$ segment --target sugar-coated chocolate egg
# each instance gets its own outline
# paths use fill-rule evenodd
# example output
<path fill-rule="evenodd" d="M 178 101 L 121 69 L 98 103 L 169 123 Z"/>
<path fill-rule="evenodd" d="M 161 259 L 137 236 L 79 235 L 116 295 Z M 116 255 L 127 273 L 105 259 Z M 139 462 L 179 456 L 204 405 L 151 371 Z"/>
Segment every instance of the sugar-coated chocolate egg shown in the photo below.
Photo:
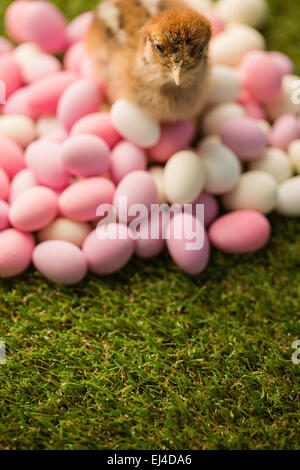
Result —
<path fill-rule="evenodd" d="M 10 190 L 9 201 L 11 205 L 14 201 L 21 193 L 30 188 L 38 185 L 38 184 L 31 170 L 27 168 L 24 168 L 24 169 L 18 172 L 11 181 Z"/>
<path fill-rule="evenodd" d="M 210 247 L 207 235 L 204 227 L 201 221 L 192 215 L 187 213 L 179 213 L 172 218 L 169 225 L 168 232 L 169 235 L 166 241 L 169 253 L 176 264 L 184 271 L 189 274 L 194 275 L 201 273 L 204 270 L 208 263 L 210 254 Z"/>
<path fill-rule="evenodd" d="M 82 62 L 85 59 L 86 55 L 85 45 L 83 41 L 80 41 L 75 43 L 70 47 L 69 47 L 64 56 L 64 69 L 75 73 L 80 74 L 81 70 Z"/>
<path fill-rule="evenodd" d="M 218 249 L 227 253 L 240 254 L 254 252 L 264 247 L 270 237 L 271 231 L 271 227 L 267 218 L 259 212 L 251 210 L 237 210 L 221 217 L 214 222 L 210 228 L 209 233 L 209 238 L 212 244 Z"/>
<path fill-rule="evenodd" d="M 270 174 L 274 177 L 278 184 L 282 183 L 282 182 L 291 177 L 293 172 L 291 163 L 286 153 L 280 149 L 276 148 L 267 148 L 259 159 L 249 163 L 249 170 L 254 170 L 263 171 Z"/>
<path fill-rule="evenodd" d="M 0 166 L 6 173 L 10 179 L 14 177 L 19 171 L 23 169 L 25 165 L 24 162 L 24 154 L 23 150 L 20 145 L 13 140 L 8 137 L 1 135 L 1 117 L 0 119 Z"/>
<path fill-rule="evenodd" d="M 111 116 L 112 124 L 122 137 L 130 141 L 143 148 L 149 148 L 154 146 L 159 141 L 160 135 L 160 127 L 158 123 L 152 119 L 138 106 L 134 103 L 126 99 L 118 99 L 113 105 L 111 109 Z"/>
<path fill-rule="evenodd" d="M 267 139 L 265 134 L 254 119 L 244 117 L 231 120 L 226 122 L 221 126 L 220 133 L 223 143 L 231 149 L 241 160 L 252 160 L 258 158 L 264 150 L 267 144 Z"/>
<path fill-rule="evenodd" d="M 4 20 L 6 29 L 9 35 L 18 43 L 27 41 L 28 39 L 27 29 L 25 28 L 24 23 L 25 12 L 26 12 L 30 1 L 20 0 L 11 2 L 6 11 Z"/>
<path fill-rule="evenodd" d="M 208 136 L 213 135 L 219 134 L 221 126 L 228 121 L 234 119 L 241 118 L 245 116 L 245 109 L 237 103 L 229 102 L 227 103 L 222 103 L 211 108 L 205 113 L 203 118 L 202 127 L 204 134 Z"/>
<path fill-rule="evenodd" d="M 25 63 L 22 68 L 22 73 L 24 81 L 29 84 L 41 78 L 48 76 L 61 70 L 61 64 L 59 60 L 55 57 L 49 54 L 42 53 L 40 54 L 36 54 Z"/>
<path fill-rule="evenodd" d="M 36 113 L 41 115 L 44 114 L 55 114 L 59 100 L 64 91 L 76 80 L 76 76 L 74 73 L 67 71 L 61 71 L 39 79 L 32 83 L 28 91 L 28 104 L 31 110 Z"/>
<path fill-rule="evenodd" d="M 55 190 L 63 190 L 69 183 L 70 177 L 63 163 L 61 156 L 60 148 L 59 144 L 43 139 L 39 139 L 26 148 L 25 157 L 26 166 L 31 170 L 38 183 L 49 187 Z"/>
<path fill-rule="evenodd" d="M 108 169 L 110 165 L 110 149 L 104 140 L 96 136 L 86 134 L 88 135 L 83 135 L 73 136 L 65 140 L 61 147 L 60 157 L 65 169 L 73 175 L 82 177 L 97 176 L 104 174 Z"/>
<path fill-rule="evenodd" d="M 9 222 L 9 207 L 8 203 L 2 200 L 0 200 L 0 231 L 2 231 L 8 228 L 10 223 Z"/>
<path fill-rule="evenodd" d="M 290 144 L 295 140 L 300 139 L 300 122 L 298 118 L 292 114 L 284 114 L 277 119 L 274 124 L 269 134 L 269 142 L 271 146 L 279 148 L 285 150 L 287 150 Z"/>
<path fill-rule="evenodd" d="M 72 243 L 77 246 L 81 247 L 85 239 L 91 230 L 89 223 L 75 221 L 67 218 L 59 217 L 54 220 L 46 227 L 37 233 L 37 237 L 40 242 L 51 240 L 63 240 Z"/>
<path fill-rule="evenodd" d="M 35 139 L 35 126 L 33 120 L 25 116 L 21 115 L 2 115 L 0 118 L 0 137 L 4 136 L 9 138 L 13 140 L 22 147 L 25 147 Z"/>
<path fill-rule="evenodd" d="M 261 50 L 265 48 L 265 40 L 261 34 L 251 27 L 243 24 L 236 24 L 238 23 L 228 25 L 227 29 L 212 39 L 210 46 L 210 55 L 213 62 L 217 64 L 222 64 L 230 66 L 237 66 L 248 52 L 254 50 Z"/>
<path fill-rule="evenodd" d="M 274 101 L 279 95 L 281 91 L 282 79 L 282 72 L 270 55 L 264 51 L 251 51 L 243 59 L 240 68 L 243 84 L 255 99 L 263 103 L 268 103 Z"/>
<path fill-rule="evenodd" d="M 27 63 L 32 60 L 32 59 L 38 55 L 43 54 L 43 50 L 34 43 L 30 42 L 25 42 L 25 43 L 18 45 L 13 51 L 13 55 L 16 61 L 19 65 L 21 68 L 26 67 Z"/>
<path fill-rule="evenodd" d="M 219 0 L 216 5 L 216 11 L 225 22 L 234 23 L 242 23 L 247 24 L 255 28 L 260 27 L 266 22 L 268 15 L 268 8 L 267 4 L 265 0 Z"/>
<path fill-rule="evenodd" d="M 71 21 L 67 27 L 66 32 L 67 37 L 68 41 L 69 44 L 73 44 L 84 39 L 86 33 L 94 17 L 93 12 L 89 11 L 83 13 L 78 16 L 72 21 Z"/>
<path fill-rule="evenodd" d="M 204 207 L 204 223 L 205 227 L 207 227 L 217 218 L 220 209 L 219 204 L 216 198 L 210 194 L 205 191 L 203 191 L 198 198 L 194 201 L 193 206 L 193 215 L 197 216 L 197 205 L 201 205 L 201 203 Z"/>
<path fill-rule="evenodd" d="M 65 90 L 60 98 L 57 110 L 57 114 L 60 121 L 63 124 L 67 131 L 71 130 L 76 121 L 85 116 L 94 113 L 98 111 L 101 104 L 102 98 L 98 86 L 90 80 L 83 79 L 76 81 Z"/>
<path fill-rule="evenodd" d="M 272 51 L 268 53 L 272 59 L 277 65 L 280 69 L 283 76 L 293 74 L 294 70 L 294 66 L 293 62 L 287 55 L 280 52 L 276 52 Z"/>
<path fill-rule="evenodd" d="M 135 240 L 135 253 L 139 258 L 147 259 L 158 255 L 163 250 L 165 245 L 165 241 L 163 237 L 163 233 L 162 224 L 159 217 L 149 217 L 148 219 L 144 219 L 142 223 L 140 224 L 137 236 Z"/>
<path fill-rule="evenodd" d="M 0 200 L 6 200 L 8 196 L 9 192 L 9 179 L 7 175 L 4 170 L 0 167 Z"/>
<path fill-rule="evenodd" d="M 205 182 L 204 189 L 212 194 L 219 195 L 226 193 L 234 187 L 238 180 L 241 172 L 241 165 L 235 154 L 227 147 L 221 144 L 213 143 L 209 143 L 203 146 L 199 154 L 201 161 L 204 167 L 205 175 Z"/>
<path fill-rule="evenodd" d="M 300 176 L 295 176 L 285 181 L 279 186 L 278 193 L 278 200 L 276 210 L 279 214 L 289 217 L 300 217 Z"/>
<path fill-rule="evenodd" d="M 22 73 L 20 68 L 18 64 L 14 58 L 12 54 L 8 53 L 0 55 L 0 81 L 5 84 L 5 93 L 7 98 L 22 85 Z"/>
<path fill-rule="evenodd" d="M 28 233 L 21 232 L 15 229 L 7 229 L 0 232 L 0 276 L 9 277 L 14 277 L 24 272 L 28 268 L 31 263 L 32 254 L 34 247 L 34 239 L 32 235 Z"/>
<path fill-rule="evenodd" d="M 119 222 L 126 222 L 137 216 L 132 212 L 136 204 L 144 206 L 146 211 L 151 210 L 151 205 L 157 203 L 158 194 L 155 182 L 152 176 L 148 172 L 139 170 L 141 171 L 135 171 L 128 174 L 121 180 L 116 189 L 113 202 L 118 218 Z M 122 203 L 126 203 L 124 208 Z M 146 215 L 149 216 L 149 211 Z"/>
<path fill-rule="evenodd" d="M 232 67 L 224 65 L 214 65 L 211 70 L 210 74 L 209 91 L 208 101 L 211 103 L 216 103 L 234 101 L 237 99 L 240 93 L 242 84 L 240 75 L 239 71 Z"/>
<path fill-rule="evenodd" d="M 192 140 L 195 131 L 193 123 L 190 121 L 179 121 L 174 123 L 166 123 L 161 126 L 161 133 L 160 138 L 156 145 L 148 149 L 148 153 L 150 157 L 153 161 L 162 163 L 167 161 L 171 156 L 180 151 L 188 147 Z"/>
<path fill-rule="evenodd" d="M 168 160 L 164 170 L 164 187 L 165 193 L 169 202 L 182 204 L 187 203 L 191 203 L 199 196 L 203 189 L 205 184 L 205 169 L 203 164 L 198 155 L 194 151 L 185 150 L 187 151 L 182 151 L 175 154 Z"/>
<path fill-rule="evenodd" d="M 156 201 L 160 204 L 166 203 L 167 199 L 164 188 L 164 167 L 162 166 L 153 166 L 149 168 L 148 172 L 150 173 L 154 180 L 157 188 L 158 194 L 158 201 Z"/>
<path fill-rule="evenodd" d="M 87 272 L 87 263 L 84 253 L 75 245 L 67 241 L 59 240 L 48 240 L 37 245 L 34 250 L 32 259 L 35 267 L 44 277 L 51 281 L 58 282 L 65 285 L 73 285 L 82 281 Z"/>
<path fill-rule="evenodd" d="M 23 21 L 28 41 L 31 41 L 37 44 L 45 51 L 51 53 L 57 53 L 62 51 L 67 45 L 66 32 L 66 21 L 62 14 L 53 3 L 42 1 L 35 1 L 33 2 L 29 2 L 27 7 L 24 11 L 25 16 Z"/>
<path fill-rule="evenodd" d="M 271 103 L 267 104 L 267 111 L 270 118 L 274 120 L 284 114 L 290 114 L 300 115 L 300 78 L 295 75 L 285 75 L 282 80 L 282 87 L 281 92 L 277 98 Z"/>
<path fill-rule="evenodd" d="M 80 180 L 75 182 L 62 192 L 59 198 L 59 206 L 61 214 L 68 218 L 83 222 L 95 220 L 97 219 L 97 208 L 102 204 L 112 204 L 115 188 L 114 184 L 105 178 L 101 177 L 95 177 Z"/>
<path fill-rule="evenodd" d="M 10 96 L 3 107 L 3 114 L 23 115 L 31 119 L 35 120 L 37 116 L 30 108 L 28 102 L 28 87 L 22 87 L 17 90 L 12 94 Z"/>
<path fill-rule="evenodd" d="M 241 175 L 238 182 L 234 188 L 222 197 L 222 202 L 225 208 L 229 210 L 235 210 L 252 209 L 265 214 L 269 213 L 276 208 L 278 193 L 278 187 L 276 181 L 273 176 L 265 172 L 259 171 L 250 171 Z"/>
<path fill-rule="evenodd" d="M 51 189 L 41 186 L 36 186 L 28 189 L 23 192 L 15 199 L 10 208 L 9 216 L 11 224 L 17 229 L 25 231 L 37 231 L 47 226 L 56 216 L 58 209 L 58 202 L 56 194 Z"/>
<path fill-rule="evenodd" d="M 112 123 L 110 114 L 105 112 L 95 113 L 86 116 L 78 120 L 73 126 L 71 131 L 71 135 L 90 134 L 95 135 L 103 140 L 112 148 L 121 140 L 121 136 L 114 127 Z"/>
<path fill-rule="evenodd" d="M 110 174 L 112 179 L 116 184 L 120 182 L 126 175 L 134 171 L 142 170 L 146 170 L 147 164 L 147 158 L 145 150 L 128 141 L 124 140 L 117 144 L 113 149 L 111 153 L 110 170 Z"/>
<path fill-rule="evenodd" d="M 125 266 L 130 259 L 134 251 L 135 242 L 131 237 L 130 230 L 123 224 L 112 223 L 102 226 L 100 226 L 89 234 L 85 240 L 83 246 L 83 251 L 87 259 L 89 268 L 92 273 L 103 276 L 112 274 Z"/>

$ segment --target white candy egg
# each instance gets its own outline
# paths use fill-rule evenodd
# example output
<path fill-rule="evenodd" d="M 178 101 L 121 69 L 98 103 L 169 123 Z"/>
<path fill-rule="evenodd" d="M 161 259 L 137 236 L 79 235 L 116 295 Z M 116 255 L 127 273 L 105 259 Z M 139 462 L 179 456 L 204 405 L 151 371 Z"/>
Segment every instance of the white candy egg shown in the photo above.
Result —
<path fill-rule="evenodd" d="M 263 154 L 261 158 L 250 163 L 249 166 L 249 170 L 254 170 L 263 171 L 273 176 L 277 182 L 279 184 L 291 177 L 293 173 L 292 166 L 287 155 L 283 150 L 276 148 L 267 148 Z"/>
<path fill-rule="evenodd" d="M 193 8 L 197 11 L 201 13 L 212 10 L 214 6 L 212 1 L 210 0 L 185 0 L 185 3 L 189 5 L 189 6 Z"/>
<path fill-rule="evenodd" d="M 35 125 L 32 119 L 28 117 L 21 115 L 12 115 L 4 115 L 0 116 L 0 136 L 8 137 L 15 141 L 24 148 L 35 139 L 36 134 Z"/>
<path fill-rule="evenodd" d="M 269 117 L 273 120 L 277 119 L 280 115 L 290 113 L 300 115 L 300 78 L 295 75 L 287 75 L 283 77 L 282 84 L 282 90 L 280 96 L 276 100 L 271 103 L 267 105 L 267 110 Z"/>
<path fill-rule="evenodd" d="M 182 204 L 187 203 L 192 203 L 199 195 L 204 187 L 205 181 L 205 171 L 204 166 L 198 155 L 194 151 L 185 150 L 187 151 L 182 151 L 175 154 L 167 161 L 164 171 L 164 186 L 166 195 L 169 202 Z"/>
<path fill-rule="evenodd" d="M 216 11 L 224 21 L 228 22 L 232 22 L 243 23 L 249 25 L 253 27 L 259 27 L 263 25 L 266 21 L 268 16 L 268 8 L 265 0 L 219 0 L 216 5 Z"/>
<path fill-rule="evenodd" d="M 62 126 L 60 122 L 56 117 L 52 116 L 44 116 L 40 118 L 39 118 L 36 123 L 36 132 L 38 137 L 41 137 L 46 135 L 55 131 L 60 131 L 62 128 L 63 130 Z"/>
<path fill-rule="evenodd" d="M 231 102 L 233 103 L 223 103 L 216 106 L 211 109 L 204 115 L 202 127 L 205 135 L 213 135 L 218 134 L 222 125 L 227 121 L 245 116 L 245 109 L 241 105 Z"/>
<path fill-rule="evenodd" d="M 27 42 L 22 44 L 21 44 L 16 47 L 13 52 L 14 57 L 18 64 L 22 67 L 26 66 L 27 63 L 35 56 L 39 54 L 42 54 L 43 52 L 35 43 Z"/>
<path fill-rule="evenodd" d="M 238 97 L 240 93 L 241 89 L 241 80 L 240 76 L 239 71 L 231 67 L 224 65 L 214 65 L 211 70 L 210 75 L 210 84 L 208 100 L 209 103 L 217 103 L 222 102 L 235 101 Z"/>
<path fill-rule="evenodd" d="M 126 99 L 118 99 L 113 105 L 111 109 L 111 120 L 114 127 L 124 138 L 129 140 L 139 146 L 145 148 L 149 148 L 153 146 L 158 142 L 160 135 L 160 127 L 158 123 L 152 119 L 138 106 L 132 102 Z"/>
<path fill-rule="evenodd" d="M 279 187 L 278 194 L 278 201 L 276 209 L 278 213 L 285 216 L 292 217 L 300 217 L 300 175 L 295 177 L 291 178 L 282 183 Z"/>
<path fill-rule="evenodd" d="M 161 166 L 153 166 L 148 170 L 149 172 L 152 176 L 155 182 L 157 188 L 158 194 L 158 204 L 162 204 L 167 202 L 167 198 L 165 193 L 164 184 L 164 168 Z"/>
<path fill-rule="evenodd" d="M 210 50 L 210 57 L 215 64 L 222 64 L 230 66 L 235 66 L 239 64 L 246 53 L 252 50 L 260 50 L 264 49 L 266 44 L 263 36 L 252 27 L 241 24 L 231 24 L 224 32 L 219 34 L 211 41 Z"/>
<path fill-rule="evenodd" d="M 40 242 L 51 240 L 62 240 L 70 242 L 79 247 L 81 247 L 85 239 L 91 230 L 91 226 L 87 223 L 75 221 L 64 217 L 59 217 L 53 221 L 46 227 L 37 233 L 37 237 Z"/>
<path fill-rule="evenodd" d="M 260 171 L 250 171 L 241 175 L 237 184 L 232 190 L 222 197 L 222 201 L 225 208 L 229 210 L 234 210 L 251 209 L 265 214 L 269 213 L 276 208 L 278 193 L 278 189 L 276 181 L 270 174 Z"/>
<path fill-rule="evenodd" d="M 200 152 L 200 158 L 205 169 L 206 177 L 204 189 L 210 193 L 216 195 L 220 195 L 225 193 L 232 189 L 238 181 L 241 171 L 241 165 L 235 154 L 228 148 L 222 144 L 212 143 L 207 143 Z"/>
<path fill-rule="evenodd" d="M 298 174 L 300 174 L 300 139 L 293 141 L 290 145 L 288 149 L 288 155 L 293 166 L 293 167 Z"/>

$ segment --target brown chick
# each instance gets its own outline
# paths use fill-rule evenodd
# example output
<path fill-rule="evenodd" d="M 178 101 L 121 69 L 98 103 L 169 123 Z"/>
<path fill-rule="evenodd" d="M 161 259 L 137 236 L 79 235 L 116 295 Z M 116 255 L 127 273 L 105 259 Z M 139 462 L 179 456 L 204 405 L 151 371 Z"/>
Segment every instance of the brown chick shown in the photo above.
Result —
<path fill-rule="evenodd" d="M 202 110 L 205 100 L 208 71 L 208 46 L 211 35 L 210 23 L 207 19 L 178 0 L 121 0 L 117 2 L 110 0 L 103 0 L 95 12 L 95 17 L 86 37 L 87 49 L 99 75 L 106 85 L 108 98 L 111 103 L 120 98 L 126 98 L 138 104 L 153 118 L 159 121 L 175 121 L 194 117 Z"/>

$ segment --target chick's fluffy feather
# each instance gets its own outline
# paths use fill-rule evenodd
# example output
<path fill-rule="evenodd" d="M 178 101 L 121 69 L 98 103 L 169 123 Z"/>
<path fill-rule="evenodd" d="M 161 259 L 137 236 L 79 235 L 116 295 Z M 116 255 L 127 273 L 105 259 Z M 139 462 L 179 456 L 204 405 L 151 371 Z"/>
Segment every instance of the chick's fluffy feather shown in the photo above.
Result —
<path fill-rule="evenodd" d="M 204 103 L 208 72 L 207 53 L 211 32 L 208 20 L 178 0 L 123 0 L 115 4 L 110 0 L 104 0 L 96 10 L 95 17 L 86 37 L 87 49 L 99 76 L 106 84 L 109 101 L 113 102 L 120 98 L 127 98 L 143 107 L 148 114 L 159 121 L 173 121 L 195 117 L 200 111 Z M 181 73 L 181 81 L 178 87 L 173 78 L 177 72 L 178 81 Z"/>

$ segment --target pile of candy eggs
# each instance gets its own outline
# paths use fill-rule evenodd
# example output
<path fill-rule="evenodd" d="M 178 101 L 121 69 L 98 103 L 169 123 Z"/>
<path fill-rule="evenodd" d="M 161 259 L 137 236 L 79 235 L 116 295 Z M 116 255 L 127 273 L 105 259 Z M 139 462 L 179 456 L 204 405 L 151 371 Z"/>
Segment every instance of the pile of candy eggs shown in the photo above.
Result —
<path fill-rule="evenodd" d="M 81 282 L 88 270 L 99 276 L 111 275 L 126 265 L 134 254 L 142 258 L 157 256 L 166 246 L 173 260 L 186 272 L 194 275 L 203 271 L 209 262 L 210 244 L 225 253 L 242 254 L 260 250 L 269 240 L 272 228 L 266 216 L 274 210 L 286 217 L 300 217 L 300 78 L 293 75 L 293 61 L 279 52 L 265 52 L 265 41 L 258 29 L 268 17 L 265 0 L 220 0 L 216 3 L 206 0 L 188 0 L 189 4 L 206 15 L 212 23 L 213 37 L 210 48 L 212 66 L 206 106 L 201 117 L 202 136 L 196 147 L 191 147 L 194 137 L 194 123 L 189 121 L 170 123 L 155 122 L 133 103 L 125 99 L 115 102 L 110 111 L 104 110 L 105 84 L 98 82 L 85 50 L 83 38 L 92 18 L 92 12 L 84 13 L 68 24 L 60 11 L 51 3 L 43 1 L 17 0 L 8 7 L 5 18 L 7 35 L 18 45 L 0 37 L 0 84 L 5 84 L 7 100 L 0 107 L 0 275 L 6 277 L 19 276 L 32 263 L 47 279 L 69 285 Z M 165 228 L 160 227 L 159 238 L 134 238 L 119 209 L 119 203 L 124 197 L 132 204 L 142 204 L 149 209 L 152 204 L 204 204 L 204 221 L 199 219 L 196 210 L 189 214 L 180 212 L 171 219 L 167 228 L 170 238 L 164 239 Z M 118 219 L 107 227 L 119 236 L 103 239 L 96 228 L 100 215 L 96 210 L 102 203 L 116 207 Z M 172 234 L 185 223 L 191 223 L 204 234 L 204 243 L 198 250 L 188 251 L 185 236 L 178 240 Z M 63 53 L 63 63 L 55 55 Z"/>

